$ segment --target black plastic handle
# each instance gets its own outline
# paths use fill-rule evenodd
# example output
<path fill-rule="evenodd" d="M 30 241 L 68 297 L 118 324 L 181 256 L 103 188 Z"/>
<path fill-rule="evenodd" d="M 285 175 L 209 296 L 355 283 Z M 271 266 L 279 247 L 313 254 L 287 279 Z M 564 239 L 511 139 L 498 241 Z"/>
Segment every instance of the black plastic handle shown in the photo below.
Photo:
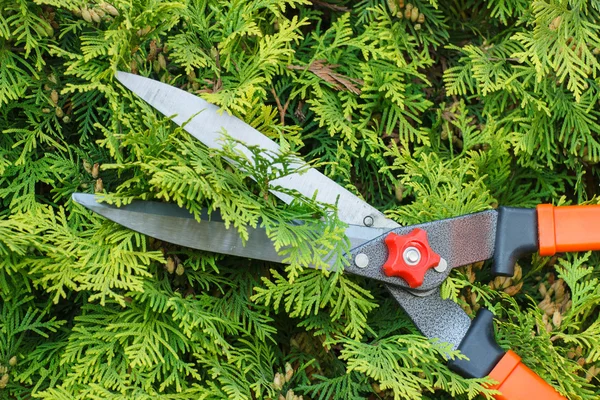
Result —
<path fill-rule="evenodd" d="M 493 325 L 493 313 L 486 309 L 481 308 L 472 322 L 466 334 L 458 347 L 462 354 L 467 356 L 469 360 L 463 359 L 456 359 L 449 361 L 448 365 L 453 370 L 463 376 L 469 378 L 480 378 L 488 375 L 504 355 L 505 351 L 496 343 Z"/>
<path fill-rule="evenodd" d="M 538 251 L 538 226 L 537 213 L 535 209 L 500 207 L 498 210 L 498 219 L 496 233 L 495 248 L 493 258 L 492 272 L 494 276 L 513 276 L 515 264 L 519 257 Z"/>

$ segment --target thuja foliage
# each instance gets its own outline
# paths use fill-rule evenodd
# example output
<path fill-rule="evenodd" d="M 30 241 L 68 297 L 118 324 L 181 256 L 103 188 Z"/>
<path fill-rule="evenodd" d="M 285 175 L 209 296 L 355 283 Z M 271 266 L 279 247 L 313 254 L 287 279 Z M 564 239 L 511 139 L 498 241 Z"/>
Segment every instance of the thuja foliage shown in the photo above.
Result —
<path fill-rule="evenodd" d="M 335 205 L 324 205 L 290 192 L 296 201 L 286 206 L 267 191 L 268 182 L 294 171 L 265 169 L 263 156 L 254 150 L 255 168 L 229 145 L 221 153 L 208 149 L 119 85 L 113 77 L 117 69 L 149 76 L 200 96 L 241 118 L 283 146 L 282 164 L 297 154 L 401 224 L 411 224 L 504 206 L 532 207 L 541 202 L 560 204 L 598 204 L 600 148 L 599 102 L 600 4 L 593 0 L 496 0 L 486 1 L 386 0 L 112 0 L 0 0 L 0 397 L 22 399 L 217 399 L 221 398 L 406 399 L 490 398 L 489 379 L 466 380 L 448 370 L 444 357 L 462 357 L 443 344 L 423 338 L 382 287 L 374 282 L 305 266 L 324 266 L 328 254 L 347 250 L 343 225 L 335 217 Z M 569 399 L 599 398 L 600 344 L 600 259 L 596 253 L 524 258 L 513 278 L 491 278 L 488 264 L 470 265 L 454 272 L 441 290 L 472 315 L 483 305 L 495 311 L 500 345 L 516 350 L 527 364 Z M 288 266 L 189 250 L 143 236 L 93 214 L 72 202 L 73 192 L 100 193 L 117 206 L 138 199 L 176 203 L 198 215 L 203 207 L 218 212 L 245 240 L 248 227 L 263 226 L 288 261 Z"/>

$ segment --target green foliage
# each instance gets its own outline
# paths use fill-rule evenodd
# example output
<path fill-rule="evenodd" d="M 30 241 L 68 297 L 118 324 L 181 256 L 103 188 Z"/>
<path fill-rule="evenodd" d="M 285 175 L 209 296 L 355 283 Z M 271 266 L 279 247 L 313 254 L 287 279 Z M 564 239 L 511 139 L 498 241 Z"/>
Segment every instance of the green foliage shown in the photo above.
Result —
<path fill-rule="evenodd" d="M 300 395 L 307 399 L 461 399 L 490 398 L 489 379 L 464 379 L 446 368 L 445 357 L 462 357 L 442 344 L 424 339 L 386 291 L 374 282 L 320 269 L 349 249 L 335 207 L 286 191 L 295 201 L 284 205 L 267 190 L 269 182 L 298 171 L 292 162 L 299 156 L 400 223 L 413 224 L 507 205 L 533 207 L 539 203 L 596 203 L 600 178 L 599 35 L 600 6 L 594 1 L 573 0 L 411 1 L 419 11 L 414 20 L 396 0 L 326 1 L 288 0 L 113 0 L 0 0 L 0 321 L 0 366 L 9 378 L 0 398 L 81 399 L 245 399 Z M 471 316 L 481 305 L 495 310 L 500 345 L 517 351 L 523 361 L 570 399 L 594 399 L 600 396 L 600 321 L 598 316 L 600 259 L 596 253 L 521 260 L 522 275 L 502 281 L 491 281 L 487 266 L 475 265 L 453 272 L 442 288 L 443 295 L 458 302 Z M 264 227 L 287 266 L 185 249 L 140 235 L 85 210 L 70 200 L 73 192 L 102 193 L 105 201 L 119 206 L 138 199 L 176 203 L 199 217 L 202 208 L 217 212 L 246 241 L 249 227 Z M 222 152 L 207 149 L 118 84 L 113 77 L 118 69 L 152 77 L 205 98 L 244 120 L 282 145 L 282 155 L 262 154 L 250 146 L 245 156 L 225 134 Z M 273 158 L 285 168 L 268 168 Z"/>
<path fill-rule="evenodd" d="M 554 316 L 552 323 L 548 323 L 543 310 L 535 305 L 526 308 L 519 304 L 512 298 L 506 296 L 503 303 L 498 304 L 500 313 L 507 313 L 508 319 L 500 325 L 499 341 L 506 345 L 510 344 L 520 354 L 524 362 L 533 368 L 539 368 L 539 373 L 546 381 L 551 382 L 565 393 L 572 393 L 572 398 L 592 398 L 597 396 L 597 385 L 591 384 L 586 375 L 590 367 L 584 367 L 580 360 L 574 360 L 571 351 L 575 346 L 579 346 L 586 356 L 583 362 L 593 365 L 597 362 L 600 327 L 597 320 L 590 317 L 582 327 L 580 314 L 597 310 L 599 293 L 595 278 L 584 283 L 580 280 L 591 272 L 584 263 L 589 260 L 589 254 L 576 258 L 573 263 L 566 260 L 561 260 L 561 266 L 557 268 L 560 277 L 568 287 L 571 298 L 566 309 L 562 310 L 560 320 Z M 547 363 L 556 366 L 551 369 L 544 368 Z M 539 356 L 540 352 L 544 354 L 543 366 Z"/>
<path fill-rule="evenodd" d="M 478 381 L 474 380 L 467 383 L 457 378 L 456 374 L 445 368 L 431 367 L 431 363 L 441 356 L 452 358 L 459 357 L 458 352 L 452 350 L 446 346 L 438 346 L 420 336 L 402 335 L 388 337 L 371 344 L 349 340 L 343 340 L 344 347 L 340 358 L 347 361 L 349 371 L 357 371 L 362 373 L 378 382 L 381 390 L 390 390 L 394 399 L 422 399 L 422 392 L 428 391 L 433 392 L 437 388 L 442 387 L 453 396 L 465 394 L 471 399 L 479 393 L 489 395 L 497 393 L 478 384 L 489 382 L 489 378 L 485 378 Z"/>

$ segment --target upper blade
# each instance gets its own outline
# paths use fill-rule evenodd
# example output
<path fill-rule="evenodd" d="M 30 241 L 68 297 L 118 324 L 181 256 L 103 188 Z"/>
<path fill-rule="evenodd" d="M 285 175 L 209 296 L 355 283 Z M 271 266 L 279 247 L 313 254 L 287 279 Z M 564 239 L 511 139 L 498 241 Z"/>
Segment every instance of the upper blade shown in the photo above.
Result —
<path fill-rule="evenodd" d="M 247 145 L 258 146 L 267 151 L 279 153 L 279 145 L 249 125 L 237 118 L 224 112 L 219 112 L 219 108 L 194 95 L 169 85 L 154 80 L 123 72 L 117 72 L 116 77 L 122 84 L 165 115 L 170 116 L 176 115 L 172 120 L 180 126 L 185 123 L 184 129 L 210 148 L 222 149 L 222 131 L 224 130 L 231 136 Z M 351 225 L 363 225 L 366 217 L 371 217 L 373 221 L 372 227 L 394 228 L 400 225 L 386 217 L 376 209 L 316 170 L 312 168 L 303 174 L 292 174 L 273 181 L 270 185 L 296 190 L 305 196 L 311 198 L 316 194 L 316 200 L 328 204 L 338 204 L 338 219 Z M 293 199 L 289 195 L 273 191 L 276 196 L 288 203 Z M 239 145 L 236 149 L 250 155 L 248 150 Z"/>
<path fill-rule="evenodd" d="M 206 214 L 202 216 L 202 222 L 198 222 L 188 211 L 173 204 L 148 201 L 137 201 L 125 206 L 118 207 L 96 202 L 96 196 L 90 194 L 74 193 L 72 197 L 74 201 L 114 222 L 141 233 L 171 243 L 195 249 L 281 263 L 283 259 L 274 248 L 264 229 L 248 227 L 249 238 L 244 245 L 237 230 L 226 226 L 217 212 L 210 215 Z M 352 247 L 358 246 L 384 233 L 385 228 L 349 227 L 346 232 Z"/>

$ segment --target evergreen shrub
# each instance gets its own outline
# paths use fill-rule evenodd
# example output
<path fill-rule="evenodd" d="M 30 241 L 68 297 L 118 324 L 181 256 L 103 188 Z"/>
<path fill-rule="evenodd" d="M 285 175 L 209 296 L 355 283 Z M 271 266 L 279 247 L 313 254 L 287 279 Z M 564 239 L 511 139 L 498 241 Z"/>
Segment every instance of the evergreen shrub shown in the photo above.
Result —
<path fill-rule="evenodd" d="M 220 153 L 209 150 L 116 82 L 114 72 L 122 70 L 157 79 L 201 96 L 242 119 L 283 145 L 287 155 L 298 153 L 331 178 L 405 225 L 504 206 L 532 207 L 541 202 L 560 204 L 598 204 L 600 145 L 600 3 L 596 0 L 223 0 L 0 0 L 0 387 L 0 399 L 236 399 L 490 399 L 489 379 L 463 379 L 446 368 L 444 347 L 423 337 L 378 282 L 303 267 L 323 264 L 324 251 L 344 251 L 343 226 L 333 217 L 315 220 L 323 205 L 303 198 L 286 207 L 265 189 L 273 174 L 230 168 Z M 472 316 L 482 306 L 496 313 L 498 343 L 519 353 L 524 362 L 570 399 L 598 399 L 600 363 L 600 259 L 596 252 L 521 259 L 515 277 L 492 279 L 487 262 L 455 270 L 442 289 Z M 249 226 L 263 225 L 291 264 L 285 266 L 181 248 L 143 236 L 93 214 L 70 200 L 73 192 L 104 193 L 108 202 L 125 205 L 135 199 L 173 202 L 197 214 L 204 206 L 219 212 L 243 238 Z M 305 225 L 286 225 L 297 218 Z"/>

